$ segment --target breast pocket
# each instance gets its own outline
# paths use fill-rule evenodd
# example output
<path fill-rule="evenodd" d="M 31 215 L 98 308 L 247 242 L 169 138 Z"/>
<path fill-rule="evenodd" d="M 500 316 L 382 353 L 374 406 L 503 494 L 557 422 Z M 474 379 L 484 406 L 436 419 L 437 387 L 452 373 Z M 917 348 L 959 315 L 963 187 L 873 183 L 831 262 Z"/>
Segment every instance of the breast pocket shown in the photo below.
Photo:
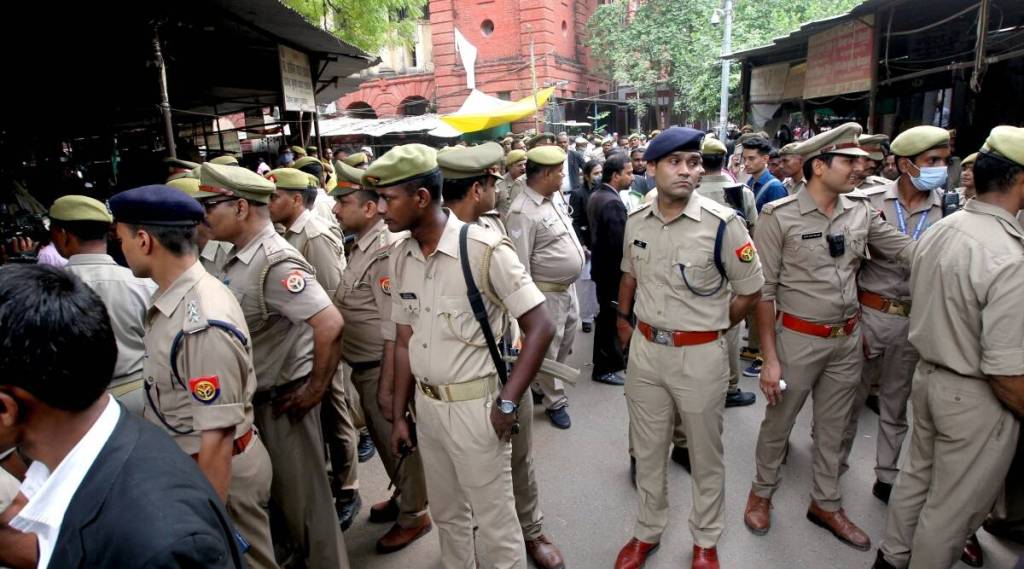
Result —
<path fill-rule="evenodd" d="M 559 217 L 555 215 L 551 215 L 543 220 L 542 224 L 546 231 L 554 238 L 560 238 L 567 234 L 568 230 L 565 225 Z"/>
<path fill-rule="evenodd" d="M 868 229 L 852 229 L 848 228 L 846 232 L 847 240 L 847 253 L 858 259 L 870 259 L 870 254 L 868 250 Z"/>
<path fill-rule="evenodd" d="M 678 251 L 673 260 L 673 271 L 677 280 L 691 293 L 698 296 L 710 296 L 718 292 L 724 283 L 724 278 L 718 270 L 711 255 L 691 252 Z"/>
<path fill-rule="evenodd" d="M 650 259 L 650 251 L 649 246 L 643 247 L 635 242 L 631 244 L 629 254 L 632 261 L 634 277 L 640 277 Z"/>
<path fill-rule="evenodd" d="M 812 271 L 824 263 L 829 262 L 830 256 L 823 232 L 820 237 L 805 239 L 798 235 L 785 241 L 783 247 L 783 263 L 808 271 Z"/>
<path fill-rule="evenodd" d="M 467 297 L 461 296 L 444 296 L 439 299 L 437 311 L 437 316 L 441 321 L 442 328 L 454 337 L 470 345 L 485 345 L 480 325 L 476 320 Z M 495 330 L 494 334 L 498 335 L 500 331 Z"/>
<path fill-rule="evenodd" d="M 412 325 L 416 324 L 420 316 L 420 301 L 416 298 L 403 298 L 400 296 L 404 293 L 399 293 L 398 305 L 406 320 Z"/>

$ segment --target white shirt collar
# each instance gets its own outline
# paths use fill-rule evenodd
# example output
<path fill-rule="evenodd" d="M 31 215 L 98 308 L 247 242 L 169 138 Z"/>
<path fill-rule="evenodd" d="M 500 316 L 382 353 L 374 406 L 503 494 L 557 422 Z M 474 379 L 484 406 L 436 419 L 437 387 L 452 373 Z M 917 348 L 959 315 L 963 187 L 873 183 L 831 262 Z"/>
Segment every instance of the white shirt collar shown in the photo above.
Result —
<path fill-rule="evenodd" d="M 65 457 L 52 473 L 41 461 L 35 461 L 28 469 L 19 490 L 28 500 L 27 505 L 8 524 L 19 531 L 37 534 L 39 550 L 38 568 L 43 569 L 48 565 L 66 512 L 75 494 L 117 425 L 121 412 L 120 405 L 109 394 L 107 406 L 90 429 Z"/>

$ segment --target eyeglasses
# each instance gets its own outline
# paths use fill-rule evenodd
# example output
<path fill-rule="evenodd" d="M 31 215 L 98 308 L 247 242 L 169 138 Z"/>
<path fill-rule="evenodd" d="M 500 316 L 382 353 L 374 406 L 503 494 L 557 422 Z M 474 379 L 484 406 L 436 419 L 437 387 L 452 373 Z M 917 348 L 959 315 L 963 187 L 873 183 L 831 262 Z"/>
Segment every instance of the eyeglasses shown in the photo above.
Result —
<path fill-rule="evenodd" d="M 213 210 L 217 205 L 241 199 L 237 197 L 230 197 L 225 199 L 213 200 L 208 200 L 204 201 L 202 205 L 207 213 Z"/>

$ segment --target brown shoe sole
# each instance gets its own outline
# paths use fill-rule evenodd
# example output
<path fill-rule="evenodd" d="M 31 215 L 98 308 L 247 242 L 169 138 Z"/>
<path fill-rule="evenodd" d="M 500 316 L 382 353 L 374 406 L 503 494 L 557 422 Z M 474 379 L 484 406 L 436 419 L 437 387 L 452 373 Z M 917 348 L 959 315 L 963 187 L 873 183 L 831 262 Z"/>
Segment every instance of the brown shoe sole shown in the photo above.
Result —
<path fill-rule="evenodd" d="M 870 539 L 867 544 L 860 545 L 841 536 L 830 526 L 817 516 L 808 511 L 806 516 L 809 521 L 833 534 L 840 541 L 855 549 L 862 551 L 867 551 L 871 549 Z"/>
<path fill-rule="evenodd" d="M 401 545 L 395 546 L 388 546 L 382 545 L 379 540 L 376 545 L 376 550 L 378 554 L 386 554 L 400 551 L 422 537 L 427 534 L 432 530 L 433 524 L 431 523 L 421 528 L 410 540 Z"/>

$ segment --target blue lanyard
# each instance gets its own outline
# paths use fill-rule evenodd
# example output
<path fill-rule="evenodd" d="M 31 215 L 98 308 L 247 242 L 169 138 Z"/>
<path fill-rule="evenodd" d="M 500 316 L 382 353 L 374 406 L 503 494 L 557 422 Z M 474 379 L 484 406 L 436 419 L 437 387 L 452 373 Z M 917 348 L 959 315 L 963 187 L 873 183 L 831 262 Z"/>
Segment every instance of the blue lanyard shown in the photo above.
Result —
<path fill-rule="evenodd" d="M 896 199 L 895 204 L 897 215 L 898 228 L 901 233 L 907 234 L 907 230 L 903 207 L 902 206 L 898 199 Z M 920 235 L 924 229 L 926 224 L 928 211 L 924 211 L 921 216 L 912 236 L 913 241 L 919 240 Z"/>

